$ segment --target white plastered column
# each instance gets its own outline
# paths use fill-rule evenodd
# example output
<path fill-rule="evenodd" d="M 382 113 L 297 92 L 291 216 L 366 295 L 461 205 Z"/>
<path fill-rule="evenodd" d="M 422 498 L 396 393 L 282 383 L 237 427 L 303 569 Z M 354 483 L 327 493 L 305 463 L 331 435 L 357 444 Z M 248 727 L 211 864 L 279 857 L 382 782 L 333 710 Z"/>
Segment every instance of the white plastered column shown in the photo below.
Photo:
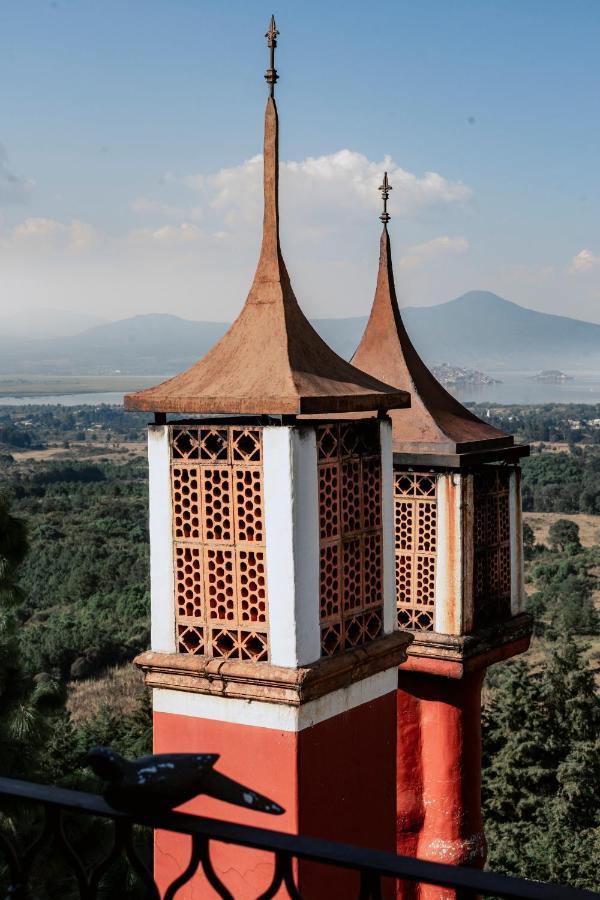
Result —
<path fill-rule="evenodd" d="M 437 555 L 436 562 L 434 630 L 439 633 L 454 635 L 466 634 L 472 622 L 472 541 L 473 488 L 471 476 L 451 472 L 439 475 L 437 481 Z"/>
<path fill-rule="evenodd" d="M 319 601 L 319 533 L 316 433 L 314 427 L 296 427 L 277 426 L 263 428 L 263 453 L 267 588 L 268 592 L 270 661 L 275 665 L 297 667 L 317 660 L 320 656 Z"/>
<path fill-rule="evenodd" d="M 510 474 L 509 487 L 510 546 L 511 584 L 511 615 L 515 616 L 523 612 L 525 595 L 524 588 L 524 562 L 522 528 L 521 470 L 515 467 Z"/>
<path fill-rule="evenodd" d="M 150 425 L 148 429 L 149 493 L 150 576 L 151 586 L 151 650 L 172 653 L 176 651 L 175 620 L 172 504 L 171 485 L 169 429 L 167 425 Z"/>
<path fill-rule="evenodd" d="M 395 576 L 395 531 L 394 508 L 394 484 L 392 438 L 392 429 L 390 420 L 380 420 L 381 469 L 381 499 L 383 534 L 383 596 L 384 600 L 383 615 L 383 631 L 388 634 L 398 629 L 398 625 Z"/>

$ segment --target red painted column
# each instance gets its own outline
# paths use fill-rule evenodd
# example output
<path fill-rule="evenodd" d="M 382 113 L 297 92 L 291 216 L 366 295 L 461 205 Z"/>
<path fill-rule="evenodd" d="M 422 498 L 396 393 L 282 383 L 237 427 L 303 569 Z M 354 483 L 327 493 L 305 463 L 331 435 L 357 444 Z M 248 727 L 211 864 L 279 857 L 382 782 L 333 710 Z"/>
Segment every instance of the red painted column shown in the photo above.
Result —
<path fill-rule="evenodd" d="M 396 800 L 397 804 L 397 853 L 402 855 L 416 856 L 419 836 L 423 827 L 425 812 L 423 801 L 423 775 L 421 761 L 421 712 L 419 699 L 408 691 L 398 689 L 396 693 L 398 731 L 397 746 Z M 410 882 L 404 882 L 398 885 L 398 896 L 406 900 L 412 900 L 417 897 L 417 886 Z"/>
<path fill-rule="evenodd" d="M 183 806 L 183 811 L 196 814 L 394 852 L 395 836 L 395 754 L 396 736 L 395 693 L 393 689 L 382 696 L 294 731 L 159 712 L 154 714 L 154 752 L 219 752 L 219 770 L 267 795 L 285 807 L 286 813 L 278 819 L 201 796 Z M 274 867 L 273 854 L 211 842 L 211 860 L 217 874 L 237 900 L 256 898 L 269 887 Z M 360 878 L 356 872 L 301 861 L 294 866 L 300 892 L 305 900 L 330 900 L 334 897 L 358 896 Z M 187 867 L 192 843 L 188 837 L 158 830 L 155 835 L 155 876 L 161 892 Z M 200 872 L 176 895 L 183 900 L 198 900 L 217 896 Z M 388 879 L 383 891 L 384 899 L 393 900 L 393 883 Z"/>
<path fill-rule="evenodd" d="M 397 816 L 398 826 L 397 851 L 437 862 L 482 867 L 487 855 L 481 812 L 481 688 L 485 672 L 483 668 L 458 679 L 415 672 L 399 672 L 398 708 Z M 456 891 L 428 885 L 402 885 L 399 894 L 404 900 L 455 900 Z"/>

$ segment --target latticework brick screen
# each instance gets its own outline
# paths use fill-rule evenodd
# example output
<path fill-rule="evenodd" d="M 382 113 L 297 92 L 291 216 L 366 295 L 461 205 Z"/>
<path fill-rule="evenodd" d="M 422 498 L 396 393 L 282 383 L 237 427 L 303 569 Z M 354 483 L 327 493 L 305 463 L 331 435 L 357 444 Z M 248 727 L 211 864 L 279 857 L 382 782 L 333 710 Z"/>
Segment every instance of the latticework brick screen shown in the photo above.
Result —
<path fill-rule="evenodd" d="M 396 573 L 396 590 L 399 628 L 418 630 L 433 630 L 434 624 L 436 560 L 437 544 L 437 519 L 436 476 L 431 474 L 396 470 L 394 475 L 395 543 Z"/>
<path fill-rule="evenodd" d="M 383 538 L 381 500 L 381 456 L 378 423 L 374 421 L 357 424 L 329 424 L 317 428 L 319 492 L 321 645 L 323 655 L 331 655 L 374 639 L 383 632 Z"/>
<path fill-rule="evenodd" d="M 268 608 L 265 553 L 262 454 L 262 432 L 260 428 L 195 426 L 183 427 L 171 426 L 171 455 L 177 646 L 179 652 L 253 660 L 268 659 Z"/>
<path fill-rule="evenodd" d="M 476 627 L 510 618 L 511 580 L 509 494 L 510 472 L 505 469 L 491 467 L 474 475 L 474 615 Z"/>

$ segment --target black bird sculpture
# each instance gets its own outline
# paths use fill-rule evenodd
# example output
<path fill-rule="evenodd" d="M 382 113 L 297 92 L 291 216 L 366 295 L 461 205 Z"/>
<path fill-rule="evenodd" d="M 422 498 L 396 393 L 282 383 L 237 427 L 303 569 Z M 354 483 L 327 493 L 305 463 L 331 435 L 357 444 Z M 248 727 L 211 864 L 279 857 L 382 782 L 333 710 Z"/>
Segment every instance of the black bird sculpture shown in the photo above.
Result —
<path fill-rule="evenodd" d="M 283 808 L 266 797 L 216 771 L 213 767 L 219 758 L 218 754 L 204 754 L 182 753 L 149 755 L 130 761 L 110 749 L 101 747 L 91 749 L 86 756 L 87 763 L 98 776 L 108 782 L 103 794 L 105 800 L 116 809 L 123 811 L 139 811 L 147 813 L 157 813 L 169 811 L 200 794 L 204 794 L 226 802 L 257 811 L 277 815 L 286 812 Z"/>

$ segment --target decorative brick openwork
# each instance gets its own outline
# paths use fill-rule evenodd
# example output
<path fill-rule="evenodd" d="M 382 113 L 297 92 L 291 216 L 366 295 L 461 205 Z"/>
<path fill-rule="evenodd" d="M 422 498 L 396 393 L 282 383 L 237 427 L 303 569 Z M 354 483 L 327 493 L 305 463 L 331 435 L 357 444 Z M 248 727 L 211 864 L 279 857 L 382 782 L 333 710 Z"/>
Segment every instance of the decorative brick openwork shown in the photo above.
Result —
<path fill-rule="evenodd" d="M 437 490 L 436 475 L 429 473 L 394 470 L 396 589 L 399 628 L 429 631 L 434 627 L 436 558 L 437 548 Z"/>
<path fill-rule="evenodd" d="M 268 660 L 268 607 L 265 553 L 262 453 L 262 430 L 256 427 L 171 426 L 172 481 L 177 647 L 179 652 L 252 660 Z"/>
<path fill-rule="evenodd" d="M 383 538 L 381 500 L 381 455 L 378 422 L 328 424 L 317 428 L 319 493 L 320 569 L 320 610 L 322 655 L 329 655 L 368 642 L 381 634 L 383 629 Z"/>
<path fill-rule="evenodd" d="M 511 582 L 509 495 L 510 470 L 491 466 L 474 476 L 474 581 L 473 586 L 475 627 L 480 627 L 510 618 Z"/>

